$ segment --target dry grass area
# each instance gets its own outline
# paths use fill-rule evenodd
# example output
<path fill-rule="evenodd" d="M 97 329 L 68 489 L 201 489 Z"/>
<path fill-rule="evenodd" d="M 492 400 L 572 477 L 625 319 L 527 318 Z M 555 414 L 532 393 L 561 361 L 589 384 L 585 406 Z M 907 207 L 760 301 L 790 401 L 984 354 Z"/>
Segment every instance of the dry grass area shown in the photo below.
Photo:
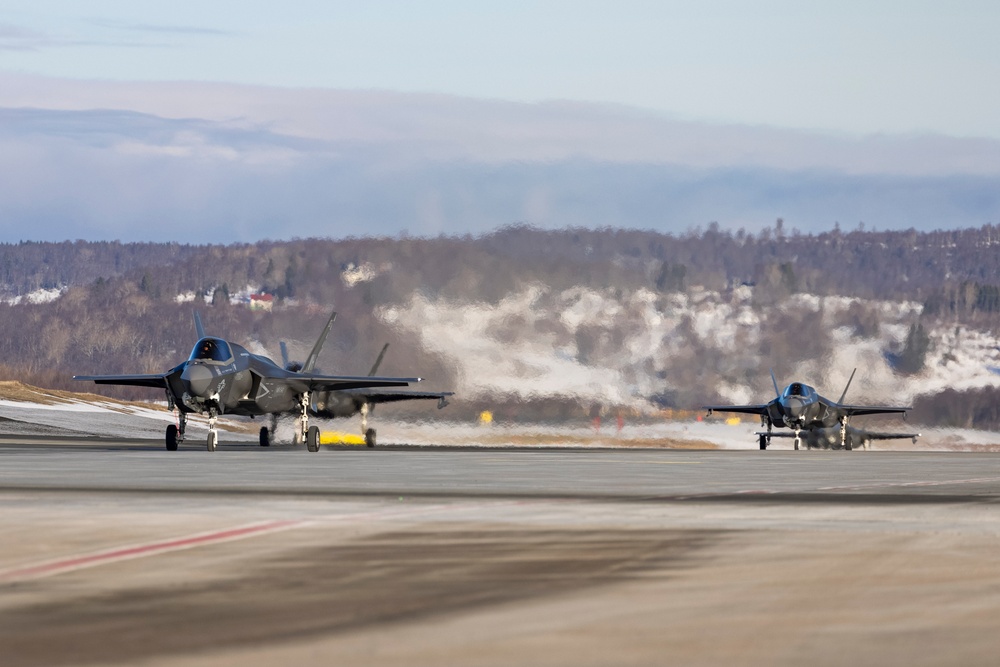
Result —
<path fill-rule="evenodd" d="M 123 401 L 87 392 L 73 392 L 39 388 L 16 381 L 0 381 L 0 400 L 4 400 L 33 403 L 45 405 L 56 405 L 61 403 L 82 402 L 106 404 L 110 408 L 116 405 L 166 411 L 164 406 L 152 402 Z"/>

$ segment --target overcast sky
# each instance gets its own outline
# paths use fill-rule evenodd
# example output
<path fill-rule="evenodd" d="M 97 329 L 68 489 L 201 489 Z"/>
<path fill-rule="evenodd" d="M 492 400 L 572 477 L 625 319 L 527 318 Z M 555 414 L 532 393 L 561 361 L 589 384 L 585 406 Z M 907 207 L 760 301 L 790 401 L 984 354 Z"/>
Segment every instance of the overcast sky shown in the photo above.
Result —
<path fill-rule="evenodd" d="M 16 0 L 0 8 L 0 107 L 46 115 L 5 115 L 0 122 L 0 166 L 8 174 L 0 187 L 15 200 L 0 204 L 0 240 L 80 234 L 103 238 L 165 235 L 165 230 L 136 230 L 136 218 L 170 215 L 175 235 L 194 230 L 183 220 L 203 220 L 233 208 L 232 240 L 253 240 L 271 230 L 283 211 L 304 218 L 318 235 L 342 233 L 336 220 L 377 221 L 375 232 L 464 232 L 521 220 L 544 226 L 600 223 L 576 195 L 613 176 L 614 167 L 643 168 L 640 192 L 672 191 L 673 210 L 660 193 L 646 202 L 615 202 L 615 191 L 598 207 L 620 224 L 678 230 L 715 220 L 726 226 L 759 227 L 793 211 L 804 230 L 840 224 L 947 226 L 1000 222 L 997 197 L 986 183 L 997 176 L 1000 133 L 1000 3 L 982 0 L 801 2 L 781 0 L 472 2 L 198 1 L 153 2 Z M 908 208 L 909 193 L 929 190 L 940 208 Z M 265 212 L 239 199 L 243 191 L 281 202 Z M 326 193 L 313 195 L 305 183 L 322 183 Z M 703 194 L 686 201 L 685 183 Z M 893 183 L 881 195 L 877 178 Z"/>

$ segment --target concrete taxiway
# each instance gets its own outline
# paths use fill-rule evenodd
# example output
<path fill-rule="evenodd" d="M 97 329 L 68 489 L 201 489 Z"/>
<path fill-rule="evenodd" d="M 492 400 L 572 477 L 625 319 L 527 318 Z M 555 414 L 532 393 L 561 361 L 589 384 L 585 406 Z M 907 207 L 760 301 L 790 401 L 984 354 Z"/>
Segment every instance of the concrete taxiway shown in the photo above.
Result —
<path fill-rule="evenodd" d="M 327 449 L 321 452 L 232 444 L 213 454 L 195 448 L 168 454 L 154 441 L 19 439 L 0 440 L 0 654 L 5 665 L 133 664 L 174 665 L 291 664 L 453 665 L 844 664 L 994 664 L 1000 649 L 995 623 L 1000 608 L 1000 455 L 967 453 L 494 449 Z"/>

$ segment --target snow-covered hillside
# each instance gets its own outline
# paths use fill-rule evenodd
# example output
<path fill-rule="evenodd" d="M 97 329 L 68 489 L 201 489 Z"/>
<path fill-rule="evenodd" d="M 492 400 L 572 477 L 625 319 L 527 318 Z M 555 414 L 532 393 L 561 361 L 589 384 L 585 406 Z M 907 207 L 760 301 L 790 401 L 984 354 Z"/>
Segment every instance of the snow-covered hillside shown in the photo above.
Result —
<path fill-rule="evenodd" d="M 671 395 L 680 407 L 713 395 L 731 402 L 759 402 L 774 395 L 768 368 L 773 366 L 780 382 L 802 379 L 832 398 L 838 398 L 853 369 L 859 368 L 848 399 L 909 402 L 919 395 L 937 393 L 947 388 L 966 389 L 1000 385 L 1000 341 L 993 332 L 924 323 L 930 342 L 923 371 L 910 376 L 894 372 L 890 359 L 901 351 L 911 326 L 919 319 L 923 306 L 914 302 L 896 303 L 796 294 L 775 303 L 755 303 L 753 287 L 741 286 L 723 293 L 699 289 L 664 295 L 643 288 L 629 293 L 575 288 L 558 292 L 536 284 L 511 295 L 496 304 L 452 302 L 415 294 L 404 307 L 384 308 L 377 314 L 387 323 L 417 336 L 424 347 L 449 361 L 456 370 L 459 394 L 467 398 L 504 396 L 525 400 L 544 395 L 648 409 L 650 397 Z M 873 331 L 861 332 L 849 322 L 858 311 L 874 322 Z"/>

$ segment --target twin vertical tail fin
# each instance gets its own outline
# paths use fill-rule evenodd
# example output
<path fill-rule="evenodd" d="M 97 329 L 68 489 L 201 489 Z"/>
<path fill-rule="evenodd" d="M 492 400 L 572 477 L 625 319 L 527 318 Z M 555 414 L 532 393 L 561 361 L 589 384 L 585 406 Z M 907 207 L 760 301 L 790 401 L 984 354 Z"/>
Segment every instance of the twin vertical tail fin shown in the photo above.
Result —
<path fill-rule="evenodd" d="M 371 369 L 368 375 L 371 376 L 375 376 L 379 367 L 382 362 L 389 345 L 387 342 L 383 347 Z"/>
<path fill-rule="evenodd" d="M 334 311 L 328 321 L 307 358 L 305 362 L 301 364 L 297 361 L 290 361 L 287 345 L 285 341 L 279 341 L 283 368 L 293 372 L 301 372 L 308 373 L 314 370 L 319 355 L 323 347 L 337 315 L 336 311 Z"/>
<path fill-rule="evenodd" d="M 770 373 L 775 392 L 778 399 L 781 395 L 776 378 L 772 368 L 770 369 Z"/>
<path fill-rule="evenodd" d="M 196 330 L 197 336 L 199 340 L 206 337 L 205 331 L 200 315 L 198 311 L 194 311 L 194 319 Z"/>
<path fill-rule="evenodd" d="M 855 368 L 852 373 L 844 390 L 838 401 L 838 403 L 842 404 L 846 397 L 846 395 L 851 383 L 856 372 L 857 368 Z"/>
<path fill-rule="evenodd" d="M 324 345 L 330 331 L 337 316 L 337 312 L 334 311 L 320 335 L 306 360 L 301 371 L 308 373 L 314 370 L 319 355 Z"/>

